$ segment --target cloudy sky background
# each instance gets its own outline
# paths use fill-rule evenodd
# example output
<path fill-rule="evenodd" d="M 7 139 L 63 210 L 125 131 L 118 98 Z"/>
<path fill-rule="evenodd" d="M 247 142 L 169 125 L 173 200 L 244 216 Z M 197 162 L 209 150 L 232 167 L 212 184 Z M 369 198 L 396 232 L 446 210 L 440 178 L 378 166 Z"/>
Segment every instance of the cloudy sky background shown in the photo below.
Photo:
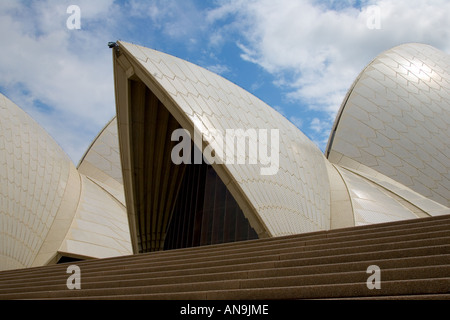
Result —
<path fill-rule="evenodd" d="M 109 41 L 121 40 L 134 43 L 172 54 L 218 73 L 252 93 L 280 112 L 324 150 L 334 118 L 349 87 L 364 67 L 381 52 L 397 45 L 408 42 L 420 42 L 432 45 L 450 54 L 450 0 L 380 0 L 376 1 L 294 0 L 220 0 L 216 1 L 194 0 L 153 0 L 149 1 L 79 0 L 0 0 L 0 91 L 26 111 L 47 130 L 77 164 L 97 134 L 115 114 L 111 50 L 106 46 Z M 69 30 L 66 23 L 71 15 L 66 9 L 71 5 L 77 5 L 81 11 L 81 30 Z M 374 8 L 380 11 L 380 29 L 369 28 L 368 23 L 373 22 Z"/>

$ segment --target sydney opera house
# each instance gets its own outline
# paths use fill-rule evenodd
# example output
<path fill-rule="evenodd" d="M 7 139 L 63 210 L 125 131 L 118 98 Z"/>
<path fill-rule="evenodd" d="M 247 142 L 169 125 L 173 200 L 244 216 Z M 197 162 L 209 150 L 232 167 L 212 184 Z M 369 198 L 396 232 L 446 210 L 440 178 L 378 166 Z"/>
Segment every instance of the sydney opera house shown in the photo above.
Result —
<path fill-rule="evenodd" d="M 349 90 L 337 115 L 325 152 L 321 151 L 311 140 L 283 116 L 258 98 L 217 74 L 173 56 L 126 42 L 119 42 L 112 48 L 117 114 L 96 137 L 78 165 L 74 165 L 54 140 L 29 116 L 5 96 L 0 94 L 0 271 L 52 265 L 64 262 L 116 257 L 258 239 L 267 239 L 448 215 L 450 209 L 450 55 L 428 45 L 412 43 L 398 46 L 380 54 L 362 71 Z M 172 135 L 182 129 L 190 139 L 180 154 L 185 160 L 203 154 L 202 162 L 186 161 L 177 164 L 172 158 L 182 137 Z M 234 145 L 224 144 L 220 133 L 237 132 L 233 140 L 245 153 L 234 152 Z M 255 146 L 275 161 L 276 169 L 251 152 Z"/>

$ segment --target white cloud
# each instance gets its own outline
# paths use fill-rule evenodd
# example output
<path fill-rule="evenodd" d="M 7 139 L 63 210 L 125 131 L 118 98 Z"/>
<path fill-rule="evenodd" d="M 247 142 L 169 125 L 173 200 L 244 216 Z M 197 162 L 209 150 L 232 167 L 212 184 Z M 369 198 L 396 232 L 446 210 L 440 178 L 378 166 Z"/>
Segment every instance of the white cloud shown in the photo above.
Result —
<path fill-rule="evenodd" d="M 323 121 L 318 118 L 314 118 L 311 122 L 310 124 L 310 128 L 317 133 L 321 133 L 327 127 L 327 123 Z"/>
<path fill-rule="evenodd" d="M 303 119 L 300 118 L 295 116 L 291 116 L 289 119 L 296 127 L 300 129 L 301 127 L 302 129 L 303 123 Z"/>
<path fill-rule="evenodd" d="M 195 52 L 199 51 L 200 42 L 219 47 L 222 41 L 219 33 L 215 38 L 203 37 L 208 26 L 205 13 L 197 7 L 194 1 L 160 0 L 149 1 L 79 0 L 47 0 L 37 1 L 15 0 L 1 0 L 0 5 L 0 41 L 5 49 L 0 52 L 0 86 L 8 97 L 24 109 L 50 133 L 69 155 L 75 163 L 79 161 L 91 142 L 102 128 L 115 114 L 114 86 L 111 50 L 106 46 L 109 41 L 120 39 L 120 35 L 127 35 L 126 41 L 138 40 L 151 47 L 158 46 L 158 42 L 167 41 L 176 46 L 181 43 Z M 75 3 L 81 10 L 81 30 L 68 30 L 66 23 L 68 17 L 67 8 Z M 207 62 L 215 72 L 225 73 L 230 70 L 218 60 Z"/>
<path fill-rule="evenodd" d="M 220 7 L 210 12 L 209 20 L 224 21 L 230 20 L 242 38 L 236 43 L 242 52 L 241 57 L 264 68 L 268 72 L 275 76 L 275 83 L 288 91 L 287 97 L 309 107 L 312 110 L 327 113 L 321 121 L 327 121 L 328 125 L 313 123 L 313 129 L 329 130 L 342 101 L 355 78 L 370 61 L 383 51 L 406 42 L 424 42 L 450 53 L 450 1 L 444 0 L 395 0 L 361 1 L 360 7 L 353 7 L 355 1 L 346 1 L 250 0 L 229 0 L 221 3 Z M 379 8 L 381 30 L 367 28 L 367 23 L 373 13 L 369 8 L 375 4 Z"/>
<path fill-rule="evenodd" d="M 225 74 L 231 71 L 230 70 L 228 67 L 228 66 L 221 64 L 216 64 L 214 65 L 206 66 L 206 70 L 207 69 L 214 73 L 221 75 Z"/>
<path fill-rule="evenodd" d="M 309 124 L 310 133 L 310 137 L 317 145 L 321 150 L 325 151 L 326 145 L 327 145 L 332 125 L 334 122 L 334 117 L 329 116 L 322 118 L 316 118 L 318 117 L 313 118 Z"/>
<path fill-rule="evenodd" d="M 7 92 L 2 92 L 24 109 L 46 129 L 65 150 L 76 164 L 92 139 L 115 113 L 115 106 L 113 86 L 111 52 L 107 46 L 111 34 L 108 30 L 114 26 L 114 6 L 112 0 L 94 1 L 81 0 L 76 2 L 81 10 L 81 30 L 67 30 L 66 21 L 70 15 L 66 11 L 71 2 L 67 1 L 47 0 L 38 2 L 14 1 L 13 5 L 9 2 L 0 1 L 0 40 L 3 49 L 0 53 L 0 84 Z M 49 106 L 45 110 L 39 109 L 42 104 Z"/>
<path fill-rule="evenodd" d="M 188 39 L 192 42 L 206 27 L 205 21 L 206 15 L 197 7 L 193 1 L 165 0 L 154 0 L 150 1 L 134 0 L 130 1 L 131 8 L 129 13 L 133 16 L 137 16 L 143 18 L 150 18 L 153 27 L 160 31 L 164 34 L 174 39 Z"/>
<path fill-rule="evenodd" d="M 111 51 L 106 46 L 108 41 L 118 39 L 117 34 L 131 34 L 131 39 L 145 39 L 141 44 L 153 47 L 166 40 L 174 46 L 189 47 L 195 60 L 202 60 L 201 56 L 209 58 L 204 64 L 217 73 L 232 72 L 223 62 L 220 52 L 230 39 L 239 46 L 242 58 L 260 66 L 273 75 L 276 83 L 286 94 L 286 98 L 315 112 L 302 117 L 290 107 L 285 117 L 311 131 L 310 135 L 319 145 L 323 141 L 346 92 L 362 68 L 380 52 L 405 42 L 425 42 L 450 53 L 450 2 L 446 0 L 381 0 L 377 1 L 295 0 L 224 0 L 212 9 L 206 9 L 194 1 L 165 0 L 116 2 L 112 0 L 87 1 L 51 0 L 34 1 L 2 0 L 0 6 L 0 40 L 3 49 L 0 53 L 0 86 L 10 98 L 31 114 L 53 135 L 75 162 L 79 160 L 93 138 L 115 112 Z M 74 3 L 81 8 L 82 30 L 70 30 L 66 29 L 67 7 Z M 368 13 L 366 9 L 368 5 L 378 5 L 381 13 L 381 30 L 371 30 L 367 28 Z M 304 125 L 316 116 L 321 122 L 310 126 Z M 363 3 L 361 8 L 351 7 L 356 3 Z M 50 109 L 42 110 L 42 104 L 48 105 Z M 212 52 L 217 53 L 213 58 L 207 55 Z M 287 108 L 279 106 L 280 111 Z"/>

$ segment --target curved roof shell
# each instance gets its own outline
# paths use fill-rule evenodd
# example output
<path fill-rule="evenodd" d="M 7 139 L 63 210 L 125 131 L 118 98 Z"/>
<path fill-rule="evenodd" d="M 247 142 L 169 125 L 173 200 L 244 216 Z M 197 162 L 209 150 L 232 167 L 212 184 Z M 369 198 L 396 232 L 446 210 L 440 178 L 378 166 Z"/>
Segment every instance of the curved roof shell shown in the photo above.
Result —
<path fill-rule="evenodd" d="M 68 230 L 75 211 L 79 194 L 80 182 L 75 168 L 68 157 L 52 138 L 27 114 L 7 98 L 0 94 L 0 223 L 1 230 L 0 235 L 0 269 L 6 269 L 28 267 L 45 261 L 48 257 L 47 252 L 55 254 L 65 234 Z M 50 235 L 53 239 L 49 240 Z"/>
<path fill-rule="evenodd" d="M 336 120 L 325 156 L 300 130 L 268 105 L 233 83 L 205 69 L 173 56 L 121 41 L 113 52 L 117 114 L 97 136 L 76 168 L 55 141 L 29 116 L 4 96 L 0 94 L 0 269 L 11 269 L 56 263 L 61 256 L 76 258 L 101 258 L 162 249 L 184 173 L 184 168 L 175 164 L 170 154 L 175 142 L 170 134 L 181 127 L 189 133 L 189 147 L 200 149 L 215 173 L 232 196 L 259 238 L 271 237 L 436 215 L 449 214 L 449 139 L 450 63 L 449 56 L 429 46 L 417 44 L 401 45 L 380 55 L 360 74 L 349 91 Z M 247 146 L 243 155 L 235 149 L 234 142 Z M 226 138 L 228 130 L 236 135 L 228 146 Z M 192 179 L 192 186 L 200 181 Z"/>
<path fill-rule="evenodd" d="M 285 235 L 311 231 L 329 229 L 330 219 L 330 188 L 324 156 L 317 146 L 286 119 L 272 108 L 257 98 L 233 83 L 205 69 L 178 58 L 150 49 L 124 42 L 119 42 L 119 49 L 115 53 L 116 86 L 118 111 L 119 131 L 129 125 L 127 117 L 127 97 L 119 92 L 126 90 L 125 82 L 137 77 L 152 91 L 181 125 L 185 129 L 189 131 L 193 137 L 197 134 L 203 135 L 216 154 L 221 154 L 219 144 L 216 138 L 218 132 L 224 133 L 228 130 L 268 129 L 268 135 L 273 130 L 277 130 L 279 134 L 277 153 L 271 156 L 279 158 L 279 165 L 274 174 L 264 175 L 260 169 L 266 167 L 260 163 L 255 165 L 249 164 L 252 159 L 246 158 L 246 165 L 223 159 L 222 163 L 212 163 L 213 167 L 236 199 L 244 213 L 260 237 Z M 127 158 L 122 162 L 125 173 L 129 170 Z M 203 150 L 202 142 L 194 141 L 197 147 Z M 128 183 L 125 178 L 125 190 Z"/>
<path fill-rule="evenodd" d="M 100 165 L 90 167 L 84 166 L 85 174 L 80 174 L 66 154 L 47 132 L 38 125 L 32 118 L 6 97 L 0 94 L 0 270 L 13 269 L 44 265 L 57 262 L 61 256 L 88 258 L 108 257 L 132 253 L 131 243 L 125 205 L 118 199 L 123 199 L 123 186 L 111 177 L 117 178 L 113 171 L 109 171 Z M 119 143 L 112 138 L 108 139 L 108 132 L 114 132 L 114 126 L 109 123 L 92 149 L 96 151 L 103 150 L 99 142 L 111 141 L 112 150 Z M 114 163 L 115 158 L 109 153 L 107 161 Z M 93 151 L 85 160 L 92 160 Z"/>
<path fill-rule="evenodd" d="M 428 45 L 412 43 L 398 46 L 381 54 L 364 69 L 351 88 L 342 106 L 335 123 L 326 152 L 329 160 L 334 163 L 368 172 L 367 168 L 391 178 L 427 198 L 449 207 L 450 203 L 450 112 L 450 56 L 439 50 Z"/>
<path fill-rule="evenodd" d="M 82 158 L 77 168 L 79 173 L 83 174 L 96 181 L 101 187 L 105 189 L 124 205 L 125 205 L 123 186 L 122 170 L 121 165 L 117 126 L 117 119 L 115 116 L 103 129 L 94 140 Z"/>

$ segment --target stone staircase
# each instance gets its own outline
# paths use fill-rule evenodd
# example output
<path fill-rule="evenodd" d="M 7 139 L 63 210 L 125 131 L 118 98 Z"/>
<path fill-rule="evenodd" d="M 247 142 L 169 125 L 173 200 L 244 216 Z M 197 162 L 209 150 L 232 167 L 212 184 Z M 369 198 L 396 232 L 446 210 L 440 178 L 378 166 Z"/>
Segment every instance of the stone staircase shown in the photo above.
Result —
<path fill-rule="evenodd" d="M 450 299 L 450 215 L 319 232 L 276 238 L 254 240 L 120 257 L 0 272 L 0 300 L 25 299 L 99 299 L 204 300 L 244 300 L 337 299 Z M 67 267 L 74 264 L 81 269 L 81 290 L 69 290 L 66 283 L 71 274 L 67 272 Z M 380 267 L 380 289 L 369 289 L 366 282 L 372 274 L 367 272 L 368 267 L 373 265 Z"/>

